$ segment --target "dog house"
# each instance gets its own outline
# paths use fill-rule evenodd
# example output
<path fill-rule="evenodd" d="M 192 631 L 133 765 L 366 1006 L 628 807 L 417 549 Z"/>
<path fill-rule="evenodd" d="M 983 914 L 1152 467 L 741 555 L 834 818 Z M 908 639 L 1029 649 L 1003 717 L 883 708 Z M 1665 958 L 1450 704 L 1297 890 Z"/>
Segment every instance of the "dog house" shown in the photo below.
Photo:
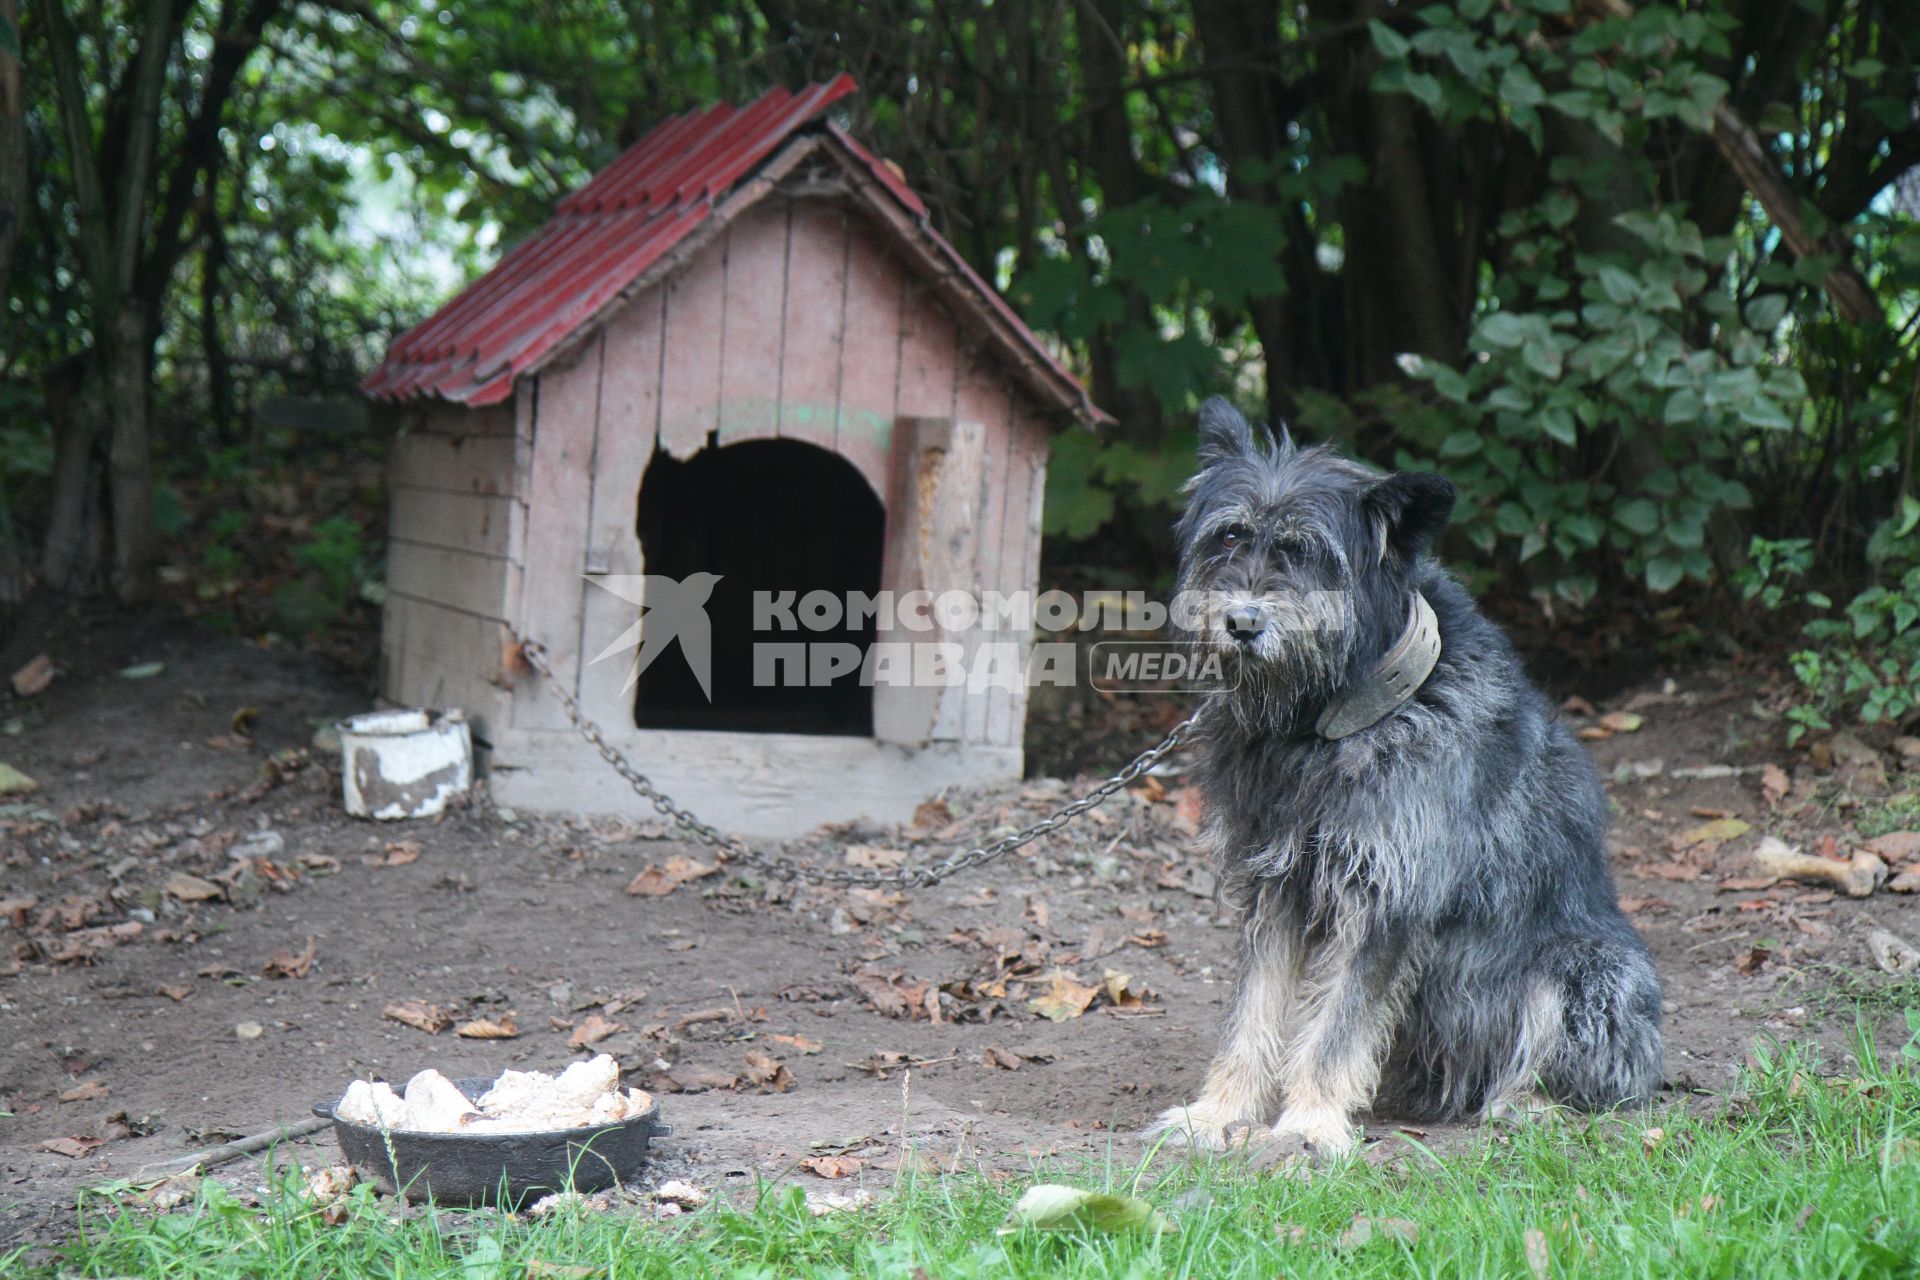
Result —
<path fill-rule="evenodd" d="M 1104 420 L 1077 382 L 930 224 L 926 206 L 898 174 L 825 116 L 855 85 L 845 76 L 794 94 L 778 88 L 744 109 L 720 105 L 667 121 L 558 206 L 552 219 L 432 317 L 397 340 L 364 387 L 395 427 L 382 689 L 395 703 L 463 707 L 488 745 L 494 795 L 513 807 L 590 812 L 647 811 L 572 727 L 552 691 L 512 662 L 515 634 L 543 643 L 555 673 L 616 746 L 671 795 L 720 827 L 752 835 L 792 835 L 828 820 L 901 818 L 938 789 L 1020 776 L 1025 681 L 919 680 L 870 670 L 883 642 L 1030 649 L 1024 617 L 914 614 L 922 628 L 879 635 L 873 609 L 795 609 L 794 601 L 929 600 L 949 591 L 1009 597 L 1036 589 L 1048 433 L 1054 426 Z"/>

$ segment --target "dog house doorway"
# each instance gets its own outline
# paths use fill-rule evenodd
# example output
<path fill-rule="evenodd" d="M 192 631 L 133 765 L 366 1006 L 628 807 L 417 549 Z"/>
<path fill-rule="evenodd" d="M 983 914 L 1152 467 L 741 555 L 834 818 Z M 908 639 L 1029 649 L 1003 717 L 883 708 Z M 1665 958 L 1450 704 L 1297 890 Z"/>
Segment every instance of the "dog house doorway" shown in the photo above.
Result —
<path fill-rule="evenodd" d="M 657 657 L 640 676 L 634 705 L 637 727 L 867 736 L 873 735 L 872 689 L 851 672 L 825 685 L 803 684 L 780 663 L 778 685 L 756 684 L 755 644 L 763 644 L 856 645 L 863 656 L 875 637 L 872 622 L 849 628 L 843 615 L 834 629 L 754 631 L 754 598 L 759 591 L 794 602 L 812 591 L 826 591 L 843 604 L 854 591 L 870 596 L 880 589 L 885 518 L 883 506 L 857 468 L 835 453 L 798 441 L 776 438 L 705 448 L 683 462 L 657 451 L 646 469 L 639 494 L 637 526 L 647 573 L 681 580 L 700 572 L 720 575 L 706 606 L 711 630 L 711 702 L 677 645 Z"/>

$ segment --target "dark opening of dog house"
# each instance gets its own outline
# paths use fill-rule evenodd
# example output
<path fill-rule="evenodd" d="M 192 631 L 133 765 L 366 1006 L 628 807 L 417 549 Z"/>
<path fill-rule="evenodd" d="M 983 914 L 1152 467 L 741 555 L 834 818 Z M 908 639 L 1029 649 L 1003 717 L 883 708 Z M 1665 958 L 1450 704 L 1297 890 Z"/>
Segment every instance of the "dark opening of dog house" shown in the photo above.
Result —
<path fill-rule="evenodd" d="M 563 693 L 634 768 L 710 824 L 749 836 L 797 835 L 826 821 L 902 819 L 940 789 L 1020 777 L 1031 624 L 995 618 L 926 628 L 925 602 L 945 594 L 1032 598 L 1038 587 L 1041 512 L 1049 434 L 1106 420 L 1072 376 L 945 239 L 898 169 L 869 153 L 829 113 L 855 89 L 844 77 L 794 93 L 777 88 L 745 108 L 717 106 L 665 122 L 557 208 L 553 218 L 427 321 L 397 340 L 365 387 L 395 430 L 382 691 L 398 704 L 464 707 L 488 744 L 491 793 L 504 805 L 579 812 L 652 812 L 584 738 Z M 805 616 L 769 631 L 753 611 L 760 591 L 792 603 L 812 592 L 877 600 L 852 626 Z M 905 652 L 889 680 L 846 678 L 847 657 Z M 936 647 L 959 679 L 898 678 Z M 756 663 L 758 644 L 789 646 L 779 668 Z M 525 641 L 541 645 L 550 678 L 523 662 Z M 989 665 L 1015 679 L 969 680 Z"/>
<path fill-rule="evenodd" d="M 858 663 L 876 637 L 873 616 L 841 608 L 837 621 L 792 634 L 765 624 L 774 607 L 791 617 L 791 602 L 819 593 L 836 602 L 876 597 L 880 587 L 885 509 L 854 465 L 817 446 L 793 440 L 764 440 L 704 449 L 683 463 L 662 452 L 650 462 L 640 495 L 638 520 L 642 557 L 649 574 L 684 580 L 700 572 L 718 575 L 705 608 L 710 627 L 710 678 L 705 688 L 685 653 L 666 653 L 649 664 L 638 676 L 634 721 L 640 728 L 721 729 L 740 731 L 872 735 L 872 686 L 861 681 Z M 773 653 L 802 641 L 818 659 L 804 680 L 774 660 Z"/>

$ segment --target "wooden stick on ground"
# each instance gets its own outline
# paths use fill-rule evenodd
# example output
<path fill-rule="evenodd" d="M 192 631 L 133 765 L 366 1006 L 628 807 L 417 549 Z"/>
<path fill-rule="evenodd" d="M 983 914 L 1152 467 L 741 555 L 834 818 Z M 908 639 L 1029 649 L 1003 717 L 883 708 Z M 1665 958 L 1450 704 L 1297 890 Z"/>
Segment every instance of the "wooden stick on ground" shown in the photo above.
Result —
<path fill-rule="evenodd" d="M 279 1126 L 271 1130 L 183 1156 L 143 1166 L 133 1174 L 132 1180 L 136 1182 L 155 1180 L 186 1172 L 195 1168 L 209 1169 L 260 1152 L 279 1142 L 293 1140 L 319 1131 L 332 1125 L 330 1119 L 311 1117 L 289 1125 Z"/>

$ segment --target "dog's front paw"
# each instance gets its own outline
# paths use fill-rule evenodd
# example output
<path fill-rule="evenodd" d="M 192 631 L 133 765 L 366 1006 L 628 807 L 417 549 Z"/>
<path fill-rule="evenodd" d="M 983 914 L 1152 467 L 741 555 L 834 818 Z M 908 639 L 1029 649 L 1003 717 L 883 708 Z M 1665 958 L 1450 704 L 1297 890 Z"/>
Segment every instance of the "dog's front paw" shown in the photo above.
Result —
<path fill-rule="evenodd" d="M 1189 1105 L 1170 1108 L 1149 1125 L 1142 1136 L 1149 1140 L 1164 1139 L 1171 1143 L 1181 1143 L 1198 1150 L 1217 1151 L 1224 1150 L 1232 1140 L 1233 1130 L 1252 1123 L 1247 1117 L 1203 1100 Z"/>
<path fill-rule="evenodd" d="M 1344 1156 L 1356 1147 L 1363 1135 L 1362 1129 L 1349 1121 L 1345 1114 L 1337 1111 L 1312 1111 L 1290 1110 L 1282 1114 L 1268 1135 L 1268 1144 L 1274 1151 L 1295 1145 L 1305 1153 L 1323 1159 Z"/>

